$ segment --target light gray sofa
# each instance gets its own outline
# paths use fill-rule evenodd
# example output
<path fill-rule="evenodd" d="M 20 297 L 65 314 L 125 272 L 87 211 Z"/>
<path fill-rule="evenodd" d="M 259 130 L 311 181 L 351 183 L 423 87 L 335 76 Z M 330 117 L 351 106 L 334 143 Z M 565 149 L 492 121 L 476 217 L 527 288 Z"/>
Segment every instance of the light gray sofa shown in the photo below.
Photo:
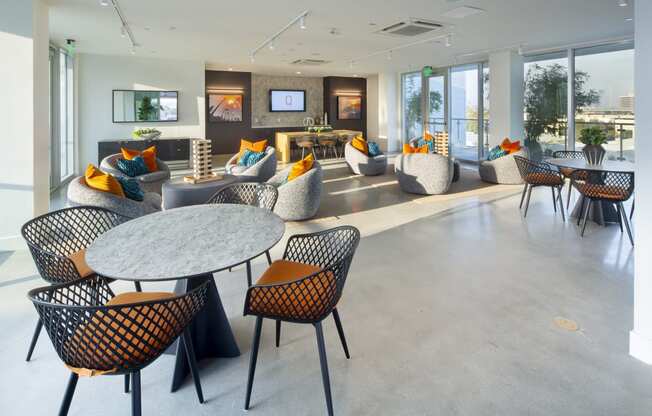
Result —
<path fill-rule="evenodd" d="M 157 158 L 156 160 L 158 169 L 157 171 L 134 177 L 137 181 L 138 179 L 141 189 L 145 192 L 153 192 L 160 195 L 162 185 L 166 180 L 170 179 L 170 170 L 166 163 Z M 122 154 L 114 154 L 106 157 L 101 161 L 100 170 L 118 177 L 130 178 L 117 168 L 117 160 L 123 158 Z"/>
<path fill-rule="evenodd" d="M 387 166 L 387 157 L 383 154 L 373 157 L 366 155 L 353 147 L 350 142 L 346 142 L 344 150 L 345 160 L 352 172 L 359 175 L 372 176 L 381 175 L 385 173 Z"/>
<path fill-rule="evenodd" d="M 298 221 L 311 218 L 316 215 L 319 208 L 322 191 L 322 180 L 323 176 L 322 169 L 319 163 L 315 161 L 311 170 L 298 177 L 291 181 L 285 182 L 291 167 L 288 167 L 271 178 L 267 183 L 274 185 L 278 191 L 278 197 L 274 212 L 286 221 Z"/>
<path fill-rule="evenodd" d="M 277 161 L 275 148 L 268 146 L 265 151 L 267 154 L 259 162 L 252 166 L 248 167 L 238 165 L 237 161 L 239 154 L 236 154 L 226 163 L 225 168 L 226 173 L 231 175 L 240 176 L 243 181 L 252 182 L 266 182 L 276 173 L 277 165 Z"/>
<path fill-rule="evenodd" d="M 522 184 L 523 181 L 513 156 L 519 156 L 528 158 L 528 154 L 527 149 L 524 147 L 517 152 L 507 155 L 491 161 L 486 160 L 480 163 L 479 168 L 479 174 L 481 179 L 486 182 L 500 184 Z"/>
<path fill-rule="evenodd" d="M 427 195 L 440 194 L 447 192 L 453 180 L 454 172 L 454 163 L 452 159 L 438 154 L 431 153 L 429 154 L 402 154 L 397 156 L 395 162 L 395 171 L 401 188 L 404 192 Z"/>
<path fill-rule="evenodd" d="M 74 179 L 69 183 L 67 191 L 68 206 L 88 205 L 102 207 L 131 218 L 135 218 L 161 210 L 161 196 L 153 192 L 146 192 L 143 201 L 137 201 L 109 193 L 96 190 L 91 188 L 86 185 L 85 178 L 80 176 Z"/>

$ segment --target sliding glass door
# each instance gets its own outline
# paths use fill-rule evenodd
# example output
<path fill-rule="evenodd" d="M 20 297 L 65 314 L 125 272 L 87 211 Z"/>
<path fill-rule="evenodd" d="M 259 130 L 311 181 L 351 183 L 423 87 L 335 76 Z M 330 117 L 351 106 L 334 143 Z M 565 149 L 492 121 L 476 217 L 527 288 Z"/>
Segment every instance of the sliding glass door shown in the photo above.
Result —
<path fill-rule="evenodd" d="M 446 71 L 431 75 L 427 79 L 427 87 L 428 91 L 426 104 L 426 113 L 428 117 L 426 129 L 431 133 L 447 131 L 447 95 L 447 80 Z"/>
<path fill-rule="evenodd" d="M 421 72 L 403 73 L 401 80 L 401 86 L 402 124 L 404 143 L 413 138 L 420 137 L 423 133 L 422 79 Z"/>

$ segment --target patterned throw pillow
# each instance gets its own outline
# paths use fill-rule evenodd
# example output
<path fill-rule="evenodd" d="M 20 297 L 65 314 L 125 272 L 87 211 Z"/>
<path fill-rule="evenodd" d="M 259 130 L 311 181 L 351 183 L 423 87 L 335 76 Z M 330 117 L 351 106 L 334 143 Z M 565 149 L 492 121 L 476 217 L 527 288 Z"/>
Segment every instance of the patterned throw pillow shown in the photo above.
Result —
<path fill-rule="evenodd" d="M 245 166 L 249 167 L 253 166 L 259 162 L 266 156 L 266 152 L 250 152 L 249 156 L 246 159 Z"/>
<path fill-rule="evenodd" d="M 137 180 L 128 178 L 121 177 L 117 177 L 118 180 L 126 197 L 133 200 L 139 201 L 143 201 L 144 197 L 144 193 L 141 189 Z"/>
<path fill-rule="evenodd" d="M 373 157 L 377 156 L 382 155 L 382 150 L 381 152 L 379 145 L 375 142 L 371 141 L 369 142 L 368 143 L 368 150 L 369 156 Z"/>
<path fill-rule="evenodd" d="M 141 156 L 137 156 L 131 160 L 123 159 L 121 158 L 117 160 L 116 165 L 119 171 L 130 177 L 134 177 L 145 174 L 149 173 L 143 157 Z"/>
<path fill-rule="evenodd" d="M 488 154 L 487 159 L 487 160 L 491 161 L 499 158 L 508 154 L 504 149 L 502 149 L 500 145 L 491 149 Z"/>
<path fill-rule="evenodd" d="M 251 155 L 257 152 L 255 152 L 249 149 L 246 149 L 241 155 L 238 160 L 237 163 L 238 166 L 248 166 L 247 163 L 248 160 Z"/>
<path fill-rule="evenodd" d="M 429 140 L 422 138 L 420 139 L 419 139 L 417 143 L 417 147 L 421 148 L 419 147 L 427 146 L 429 151 L 432 153 L 436 153 L 435 146 L 435 141 L 433 140 Z"/>

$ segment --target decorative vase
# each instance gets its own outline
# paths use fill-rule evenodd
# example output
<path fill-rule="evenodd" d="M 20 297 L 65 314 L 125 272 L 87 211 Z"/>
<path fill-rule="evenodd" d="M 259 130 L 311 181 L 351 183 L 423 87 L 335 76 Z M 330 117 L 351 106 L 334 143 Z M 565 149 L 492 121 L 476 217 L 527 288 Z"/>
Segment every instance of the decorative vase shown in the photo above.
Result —
<path fill-rule="evenodd" d="M 593 165 L 601 165 L 605 156 L 606 152 L 604 148 L 600 145 L 585 145 L 582 151 L 585 157 L 588 164 Z"/>

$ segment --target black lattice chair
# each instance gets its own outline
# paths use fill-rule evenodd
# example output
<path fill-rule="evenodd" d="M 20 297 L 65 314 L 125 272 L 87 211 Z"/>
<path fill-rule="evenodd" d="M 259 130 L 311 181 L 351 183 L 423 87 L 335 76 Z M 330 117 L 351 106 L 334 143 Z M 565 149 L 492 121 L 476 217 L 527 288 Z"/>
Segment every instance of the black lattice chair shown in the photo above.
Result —
<path fill-rule="evenodd" d="M 99 236 L 110 229 L 131 219 L 127 217 L 104 208 L 89 206 L 79 206 L 55 211 L 36 217 L 23 225 L 21 232 L 28 246 L 40 275 L 46 281 L 52 284 L 69 282 L 95 274 L 87 265 L 84 257 L 86 248 Z M 43 324 L 38 320 L 31 342 L 26 360 L 30 360 Z M 136 289 L 140 291 L 140 285 L 136 283 Z"/>
<path fill-rule="evenodd" d="M 255 332 L 252 347 L 245 404 L 245 410 L 249 407 L 262 328 L 263 318 L 276 320 L 276 346 L 278 347 L 280 339 L 281 321 L 308 324 L 315 326 L 323 383 L 329 416 L 333 414 L 329 375 L 322 327 L 322 323 L 332 312 L 347 360 L 350 356 L 339 316 L 336 306 L 341 296 L 351 262 L 360 239 L 360 232 L 353 226 L 343 226 L 315 233 L 290 236 L 282 260 L 275 261 L 254 285 L 248 289 L 245 302 L 244 314 L 256 316 Z"/>
<path fill-rule="evenodd" d="M 554 167 L 544 162 L 535 161 L 519 156 L 514 156 L 520 174 L 525 184 L 523 191 L 519 208 L 522 208 L 524 200 L 527 195 L 524 217 L 526 217 L 528 211 L 532 189 L 536 187 L 547 187 L 551 188 L 554 209 L 557 213 L 557 201 L 559 201 L 559 205 L 563 221 L 565 221 L 565 216 L 561 193 L 564 183 L 564 179 L 561 173 Z M 557 195 L 554 193 L 557 189 Z"/>
<path fill-rule="evenodd" d="M 564 159 L 585 160 L 584 152 L 580 151 L 574 151 L 562 150 L 553 152 L 553 158 L 558 159 Z M 563 177 L 569 181 L 568 188 L 567 205 L 565 206 L 569 209 L 572 190 L 573 187 L 570 180 L 574 169 L 565 167 L 560 167 L 559 170 Z"/>
<path fill-rule="evenodd" d="M 93 275 L 73 282 L 31 290 L 28 296 L 33 303 L 60 358 L 71 372 L 59 415 L 67 415 L 80 376 L 118 375 L 130 376 L 133 383 L 132 400 L 132 415 L 139 416 L 141 411 L 140 371 L 156 359 L 180 336 L 186 350 L 199 401 L 204 402 L 191 338 L 187 327 L 206 302 L 208 288 L 205 284 L 188 293 L 178 296 L 173 293 L 161 292 L 129 292 L 115 296 L 105 279 L 100 276 Z"/>
<path fill-rule="evenodd" d="M 207 202 L 209 204 L 237 204 L 253 206 L 266 209 L 272 212 L 276 204 L 278 197 L 278 189 L 270 184 L 262 183 L 245 182 L 247 183 L 236 183 L 223 188 L 211 197 Z M 246 265 L 248 286 L 252 286 L 251 265 L 250 260 L 245 261 Z M 271 257 L 268 249 L 265 253 L 269 265 L 272 263 Z"/>
<path fill-rule="evenodd" d="M 633 193 L 634 189 L 634 173 L 629 172 L 576 170 L 571 176 L 572 184 L 583 197 L 580 207 L 580 211 L 582 222 L 581 236 L 583 237 L 590 209 L 593 204 L 605 202 L 616 205 L 621 232 L 623 232 L 623 224 L 624 222 L 631 245 L 634 245 L 630 224 L 628 218 L 623 202 L 629 200 Z"/>

